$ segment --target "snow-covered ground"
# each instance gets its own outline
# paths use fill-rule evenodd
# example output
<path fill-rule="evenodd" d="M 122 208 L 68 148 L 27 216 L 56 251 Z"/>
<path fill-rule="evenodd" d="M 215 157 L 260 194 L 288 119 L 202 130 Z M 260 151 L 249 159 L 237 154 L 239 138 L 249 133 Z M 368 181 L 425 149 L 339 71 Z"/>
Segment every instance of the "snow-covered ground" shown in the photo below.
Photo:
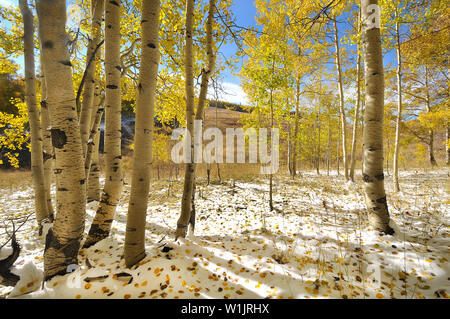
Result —
<path fill-rule="evenodd" d="M 401 173 L 402 193 L 392 194 L 392 179 L 386 178 L 389 204 L 395 235 L 380 236 L 367 225 L 361 183 L 346 183 L 341 176 L 327 177 L 325 171 L 319 177 L 313 172 L 304 172 L 293 181 L 286 176 L 275 178 L 275 211 L 270 212 L 268 206 L 268 182 L 262 178 L 247 182 L 240 181 L 209 185 L 202 183 L 197 187 L 196 205 L 197 217 L 195 235 L 175 242 L 173 234 L 179 212 L 182 186 L 181 181 L 173 182 L 168 191 L 169 181 L 153 181 L 149 197 L 146 258 L 131 269 L 126 268 L 122 256 L 129 188 L 126 184 L 114 223 L 111 237 L 90 248 L 80 251 L 79 268 L 70 274 L 53 278 L 41 288 L 44 240 L 38 237 L 35 221 L 31 216 L 18 232 L 18 240 L 22 248 L 21 254 L 15 265 L 14 272 L 23 276 L 15 288 L 0 286 L 0 295 L 19 298 L 450 298 L 450 248 L 448 174 L 446 170 L 435 171 L 413 171 Z M 33 193 L 28 180 L 21 185 L 15 185 L 0 190 L 0 245 L 6 241 L 5 227 L 11 217 L 18 226 L 33 210 Z M 89 203 L 86 232 L 94 215 L 96 203 Z M 0 258 L 7 256 L 10 252 L 9 245 L 0 251 Z"/>

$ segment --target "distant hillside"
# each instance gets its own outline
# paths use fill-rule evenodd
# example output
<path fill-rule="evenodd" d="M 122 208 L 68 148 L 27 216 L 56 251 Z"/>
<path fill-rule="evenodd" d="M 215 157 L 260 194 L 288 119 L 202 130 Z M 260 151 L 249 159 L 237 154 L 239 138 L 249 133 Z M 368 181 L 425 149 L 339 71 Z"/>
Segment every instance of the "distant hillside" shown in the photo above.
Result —
<path fill-rule="evenodd" d="M 216 107 L 220 109 L 226 109 L 235 111 L 240 112 L 249 113 L 250 108 L 247 106 L 233 103 L 222 101 L 209 101 L 210 108 L 211 107 Z"/>

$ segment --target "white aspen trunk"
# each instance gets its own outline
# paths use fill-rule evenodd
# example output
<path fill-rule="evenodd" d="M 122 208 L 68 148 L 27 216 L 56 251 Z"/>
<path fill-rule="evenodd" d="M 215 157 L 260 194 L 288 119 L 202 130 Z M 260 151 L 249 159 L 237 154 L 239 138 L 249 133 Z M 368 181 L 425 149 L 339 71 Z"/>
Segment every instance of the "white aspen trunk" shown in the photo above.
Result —
<path fill-rule="evenodd" d="M 50 108 L 47 102 L 47 91 L 46 86 L 45 75 L 41 69 L 41 124 L 41 132 L 43 139 L 43 144 L 42 142 L 44 157 L 43 155 L 44 173 L 44 184 L 47 204 L 48 216 L 51 222 L 54 218 L 54 210 L 51 198 L 51 188 L 53 173 L 54 155 L 54 151 L 51 140 L 51 135 L 50 131 L 51 127 L 50 118 Z M 41 63 L 41 67 L 42 69 L 42 61 Z"/>
<path fill-rule="evenodd" d="M 296 105 L 295 116 L 294 137 L 294 141 L 292 164 L 292 170 L 293 174 L 292 177 L 295 178 L 297 171 L 297 161 L 299 149 L 298 147 L 299 141 L 298 143 L 299 137 L 298 138 L 299 132 L 299 117 L 300 95 L 300 76 L 297 77 L 296 90 Z M 301 52 L 299 47 L 298 55 L 300 56 Z"/>
<path fill-rule="evenodd" d="M 83 88 L 83 98 L 81 104 L 80 118 L 79 118 L 81 138 L 82 142 L 83 152 L 86 153 L 86 147 L 92 120 L 91 122 L 91 117 L 94 100 L 95 80 L 95 73 L 96 65 L 99 55 L 96 49 L 101 40 L 102 32 L 102 22 L 105 0 L 91 0 L 91 7 L 92 17 L 89 44 L 88 44 L 86 58 L 86 76 Z M 107 3 L 111 3 L 108 0 Z"/>
<path fill-rule="evenodd" d="M 192 185 L 194 173 L 193 159 L 194 155 L 194 118 L 195 114 L 194 109 L 194 97 L 193 74 L 193 30 L 194 8 L 194 0 L 186 0 L 186 19 L 185 42 L 185 74 L 186 108 L 186 128 L 191 137 L 189 148 L 190 155 L 191 163 L 185 163 L 185 173 L 180 217 L 177 222 L 177 226 L 175 234 L 176 238 L 180 237 L 184 238 L 186 236 L 188 224 L 190 217 L 192 190 Z"/>
<path fill-rule="evenodd" d="M 220 169 L 220 165 L 218 161 L 216 162 L 217 174 L 219 181 L 220 182 L 221 182 Z M 215 124 L 217 128 L 218 126 L 218 108 L 216 105 L 215 112 Z"/>
<path fill-rule="evenodd" d="M 86 176 L 93 176 L 93 171 L 96 167 L 93 164 L 96 155 L 98 161 L 98 152 L 99 144 L 98 146 L 100 134 L 99 133 L 101 120 L 103 116 L 104 110 L 104 99 L 101 99 L 98 106 L 90 132 L 89 139 L 88 137 L 86 156 L 84 165 L 85 171 Z M 98 167 L 97 170 L 97 176 L 96 180 L 91 180 L 95 183 L 97 181 L 99 184 L 98 177 Z M 88 187 L 89 191 L 91 187 Z M 89 195 L 88 200 L 89 202 Z M 97 190 L 94 191 L 97 192 Z"/>
<path fill-rule="evenodd" d="M 332 156 L 331 145 L 331 115 L 330 106 L 328 106 L 328 141 L 327 154 L 328 152 L 327 159 L 327 176 L 329 176 L 330 170 L 331 154 Z"/>
<path fill-rule="evenodd" d="M 288 133 L 287 140 L 287 161 L 288 169 L 290 176 L 293 176 L 292 155 L 293 151 L 292 153 L 291 147 L 292 149 L 291 132 L 291 127 L 288 121 L 287 126 L 287 135 Z"/>
<path fill-rule="evenodd" d="M 51 130 L 52 144 L 55 148 L 56 204 L 57 211 L 53 225 L 47 234 L 44 255 L 44 279 L 47 280 L 57 275 L 66 274 L 68 265 L 78 264 L 78 252 L 84 231 L 85 215 L 85 177 L 83 167 L 83 153 L 77 116 L 70 58 L 67 44 L 68 40 L 65 29 L 66 19 L 66 3 L 62 0 L 37 0 L 36 5 L 38 14 L 40 39 L 42 46 L 44 72 L 48 89 L 47 99 L 51 108 Z"/>
<path fill-rule="evenodd" d="M 195 218 L 194 206 L 195 190 L 195 178 L 196 166 L 194 162 L 194 131 L 193 127 L 194 113 L 194 98 L 193 75 L 193 46 L 192 41 L 193 29 L 194 1 L 187 0 L 186 13 L 186 55 L 185 59 L 186 87 L 186 114 L 187 128 L 191 135 L 191 163 L 186 163 L 185 176 L 180 216 L 177 222 L 177 228 L 175 234 L 176 238 L 180 237 L 184 238 L 186 236 L 188 224 L 191 224 L 192 231 L 194 230 Z M 215 63 L 215 56 L 213 50 L 213 26 L 215 6 L 216 0 L 210 0 L 206 29 L 207 29 L 207 49 L 208 67 L 202 70 L 202 76 L 200 92 L 195 116 L 195 120 L 203 120 L 204 110 L 210 75 L 214 71 Z"/>
<path fill-rule="evenodd" d="M 360 82 L 361 80 L 361 70 L 360 66 L 361 62 L 360 45 L 360 41 L 358 41 L 357 50 L 358 54 L 357 59 L 357 100 L 355 108 L 354 119 L 353 131 L 352 136 L 351 153 L 350 162 L 350 172 L 349 174 L 350 180 L 354 182 L 354 175 L 356 160 L 356 142 L 358 126 L 359 118 L 359 114 L 361 94 Z M 361 31 L 361 10 L 359 10 L 358 27 L 358 35 Z"/>
<path fill-rule="evenodd" d="M 337 163 L 337 175 L 340 175 L 340 149 L 341 151 L 340 144 L 340 140 L 341 142 L 340 136 L 341 128 L 339 120 L 339 116 L 338 118 L 338 124 L 337 126 L 338 130 L 337 139 L 336 159 Z"/>
<path fill-rule="evenodd" d="M 269 205 L 270 211 L 273 211 L 273 174 L 269 174 Z M 271 119 L 271 127 L 273 130 L 273 90 L 271 87 L 270 92 L 270 101 Z M 272 152 L 273 152 L 272 148 L 271 151 Z"/>
<path fill-rule="evenodd" d="M 26 0 L 20 0 L 19 3 L 21 13 L 23 18 L 24 28 L 24 41 L 25 87 L 25 99 L 27 107 L 31 139 L 31 164 L 32 178 L 35 197 L 35 210 L 37 223 L 41 228 L 41 223 L 49 214 L 47 205 L 44 176 L 43 152 L 42 143 L 42 139 L 39 110 L 37 106 L 35 69 L 33 36 L 34 36 L 33 14 L 29 8 Z"/>
<path fill-rule="evenodd" d="M 150 173 L 152 166 L 152 149 L 154 118 L 155 95 L 159 62 L 159 24 L 160 0 L 149 0 L 142 3 L 142 18 L 141 22 L 142 34 L 142 49 L 139 80 L 136 104 L 136 118 L 134 144 L 135 148 L 133 156 L 133 167 L 130 198 L 128 210 L 124 254 L 127 267 L 130 267 L 145 257 L 145 227 L 146 221 L 147 203 L 150 181 Z"/>
<path fill-rule="evenodd" d="M 340 119 L 341 123 L 342 145 L 343 159 L 344 173 L 345 179 L 347 180 L 349 179 L 348 172 L 347 148 L 346 135 L 346 125 L 345 108 L 344 101 L 343 84 L 341 67 L 339 42 L 338 31 L 337 25 L 336 18 L 333 19 L 334 25 L 336 57 L 336 65 L 338 73 L 338 80 L 340 103 Z"/>
<path fill-rule="evenodd" d="M 319 106 L 317 118 L 318 136 L 317 147 L 317 151 L 316 156 L 317 160 L 316 167 L 317 175 L 320 175 L 320 164 L 321 146 L 321 128 L 320 117 L 321 113 L 320 102 L 319 100 Z"/>
<path fill-rule="evenodd" d="M 394 188 L 395 192 L 399 192 L 400 190 L 398 174 L 398 164 L 399 152 L 400 144 L 399 146 L 400 132 L 400 127 L 402 111 L 402 85 L 401 81 L 402 73 L 402 62 L 400 44 L 399 25 L 397 21 L 396 26 L 396 42 L 397 64 L 398 62 L 397 71 L 397 83 L 398 93 L 397 114 L 396 125 L 394 151 L 393 168 L 394 184 Z"/>
<path fill-rule="evenodd" d="M 269 174 L 269 205 L 270 211 L 274 211 L 273 204 L 273 174 Z M 274 127 L 274 123 L 273 104 L 273 89 L 271 84 L 270 93 L 270 105 L 271 125 L 271 129 L 275 128 Z M 274 58 L 273 57 L 272 64 L 272 77 L 274 73 L 275 63 Z M 273 149 L 271 149 L 271 152 L 273 152 Z"/>
<path fill-rule="evenodd" d="M 365 102 L 363 144 L 363 176 L 365 196 L 369 223 L 371 227 L 387 234 L 393 234 L 394 230 L 389 225 L 390 220 L 384 184 L 383 161 L 383 129 L 384 107 L 384 79 L 383 60 L 381 46 L 380 28 L 376 25 L 371 25 L 372 18 L 371 15 L 372 11 L 367 7 L 370 5 L 378 5 L 378 0 L 362 0 L 361 4 L 361 8 L 363 20 L 364 44 L 365 88 L 366 86 Z"/>
<path fill-rule="evenodd" d="M 105 129 L 104 148 L 105 170 L 105 182 L 101 197 L 100 203 L 93 221 L 87 238 L 84 244 L 86 248 L 109 236 L 112 223 L 114 219 L 115 212 L 120 196 L 123 183 L 122 157 L 121 150 L 121 71 L 119 67 L 121 63 L 120 56 L 120 12 L 121 0 L 106 1 L 105 10 L 105 80 L 106 84 L 105 91 Z M 90 163 L 84 167 L 90 169 Z"/>
<path fill-rule="evenodd" d="M 92 153 L 91 156 L 89 171 L 88 177 L 87 198 L 87 202 L 96 201 L 100 201 L 100 161 L 99 153 L 100 139 L 100 125 L 104 110 L 104 95 L 101 95 L 98 80 L 96 80 L 96 88 L 94 94 L 94 107 L 92 110 L 93 112 L 91 116 L 92 121 L 91 126 L 91 131 L 88 140 L 88 148 L 86 153 L 85 162 L 85 170 L 87 161 L 88 163 L 89 145 L 91 144 Z M 101 114 L 98 114 L 99 110 Z"/>
<path fill-rule="evenodd" d="M 433 129 L 429 129 L 428 133 L 429 135 L 429 142 L 428 146 L 429 158 L 430 163 L 433 167 L 438 165 L 435 158 L 434 153 L 434 133 Z M 431 106 L 429 89 L 428 78 L 428 67 L 425 67 L 425 80 L 426 100 L 426 104 L 427 112 L 431 114 Z"/>

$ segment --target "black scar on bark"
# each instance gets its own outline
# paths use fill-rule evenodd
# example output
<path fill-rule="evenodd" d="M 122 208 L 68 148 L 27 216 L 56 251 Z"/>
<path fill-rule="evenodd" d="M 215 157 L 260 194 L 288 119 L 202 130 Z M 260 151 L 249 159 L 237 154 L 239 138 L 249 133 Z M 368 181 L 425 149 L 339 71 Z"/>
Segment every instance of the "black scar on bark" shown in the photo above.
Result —
<path fill-rule="evenodd" d="M 371 180 L 369 176 L 370 175 L 364 174 L 363 175 L 363 181 L 367 183 L 370 182 L 371 182 Z"/>
<path fill-rule="evenodd" d="M 48 160 L 53 158 L 53 155 L 50 154 L 45 151 L 43 151 L 43 161 L 44 163 Z"/>
<path fill-rule="evenodd" d="M 387 204 L 387 200 L 385 195 L 384 197 L 377 199 L 376 202 L 380 204 Z"/>
<path fill-rule="evenodd" d="M 48 48 L 49 49 L 53 48 L 53 42 L 49 40 L 48 41 L 44 41 L 43 46 L 44 48 Z"/>
<path fill-rule="evenodd" d="M 80 180 L 80 184 L 82 185 L 85 184 L 85 179 L 81 179 L 83 180 Z"/>
<path fill-rule="evenodd" d="M 60 149 L 62 149 L 67 142 L 67 137 L 64 131 L 63 131 L 59 129 L 51 129 L 51 135 L 52 143 L 53 147 Z"/>
<path fill-rule="evenodd" d="M 385 180 L 384 179 L 384 173 L 382 173 L 380 174 L 375 176 L 375 178 L 379 181 Z"/>
<path fill-rule="evenodd" d="M 100 228 L 98 224 L 92 224 L 90 229 L 89 232 L 89 237 L 94 239 L 89 241 L 86 241 L 82 248 L 88 248 L 90 247 L 99 241 L 109 236 L 109 232 L 104 230 Z"/>
<path fill-rule="evenodd" d="M 148 43 L 147 46 L 153 49 L 157 47 L 152 43 Z"/>
<path fill-rule="evenodd" d="M 72 65 L 70 61 L 60 61 L 58 62 L 64 65 L 72 67 Z"/>
<path fill-rule="evenodd" d="M 119 5 L 116 1 L 112 0 L 113 1 L 109 1 L 110 3 L 114 5 L 119 6 Z"/>
<path fill-rule="evenodd" d="M 141 19 L 141 24 L 149 21 L 144 19 L 142 21 Z"/>
<path fill-rule="evenodd" d="M 50 228 L 46 236 L 44 252 L 51 248 L 57 251 L 61 251 L 66 258 L 71 259 L 66 261 L 61 264 L 67 265 L 77 263 L 77 256 L 80 244 L 78 240 L 72 238 L 68 243 L 64 245 L 59 241 L 57 237 L 54 236 L 52 228 Z M 58 275 L 63 275 L 67 273 L 66 268 L 56 273 L 49 275 L 45 275 L 44 282 Z"/>
<path fill-rule="evenodd" d="M 122 71 L 122 67 L 120 66 L 115 66 L 115 67 L 118 71 Z"/>
<path fill-rule="evenodd" d="M 68 189 L 66 188 L 58 188 L 57 191 L 68 191 Z"/>
<path fill-rule="evenodd" d="M 116 89 L 119 87 L 115 85 L 107 85 L 106 88 L 111 89 Z"/>

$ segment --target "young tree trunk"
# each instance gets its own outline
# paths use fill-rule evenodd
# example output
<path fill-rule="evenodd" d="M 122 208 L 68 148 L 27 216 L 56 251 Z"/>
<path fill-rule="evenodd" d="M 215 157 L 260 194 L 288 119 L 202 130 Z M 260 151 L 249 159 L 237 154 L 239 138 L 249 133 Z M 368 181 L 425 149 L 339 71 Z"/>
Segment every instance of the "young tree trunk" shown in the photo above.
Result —
<path fill-rule="evenodd" d="M 274 210 L 273 205 L 273 173 L 269 174 L 269 203 L 270 211 L 272 211 Z M 271 124 L 271 128 L 273 129 L 274 118 L 273 109 L 273 90 L 271 87 L 270 92 L 270 104 Z M 273 61 L 272 70 L 272 75 L 274 72 L 274 63 Z M 273 152 L 273 150 L 271 147 L 271 152 Z"/>
<path fill-rule="evenodd" d="M 48 213 L 49 220 L 53 223 L 54 217 L 54 210 L 51 198 L 51 187 L 53 174 L 54 158 L 55 158 L 54 149 L 52 145 L 50 129 L 51 129 L 50 114 L 50 107 L 47 102 L 47 88 L 46 84 L 45 75 L 43 71 L 42 52 L 42 43 L 41 45 L 41 53 L 40 57 L 41 73 L 40 79 L 41 81 L 41 132 L 43 139 L 42 143 L 43 149 L 44 180 L 44 185 L 45 189 Z"/>
<path fill-rule="evenodd" d="M 94 118 L 94 122 L 91 129 L 87 145 L 86 155 L 85 162 L 85 176 L 92 176 L 92 170 L 96 168 L 92 164 L 94 160 L 96 149 L 98 155 L 98 144 L 97 140 L 99 137 L 100 124 L 104 111 L 104 106 L 102 101 L 98 108 Z M 97 175 L 98 177 L 98 172 Z"/>
<path fill-rule="evenodd" d="M 54 152 L 51 140 L 51 135 L 50 131 L 51 127 L 50 118 L 50 110 L 49 106 L 47 102 L 47 97 L 45 79 L 45 75 L 41 77 L 41 131 L 43 139 L 43 144 L 42 142 L 43 150 L 44 180 L 44 184 L 47 202 L 48 216 L 51 222 L 54 218 L 54 210 L 51 198 L 51 188 L 53 173 L 54 156 Z M 43 74 L 42 69 L 41 72 Z"/>
<path fill-rule="evenodd" d="M 340 144 L 340 140 L 341 142 L 340 135 L 341 129 L 339 121 L 339 116 L 338 118 L 338 122 L 337 129 L 338 127 L 337 142 L 336 156 L 337 166 L 337 175 L 340 175 L 340 149 L 341 151 Z"/>
<path fill-rule="evenodd" d="M 121 0 L 106 1 L 105 10 L 105 82 L 106 86 L 105 95 L 105 137 L 104 141 L 105 175 L 105 182 L 99 206 L 89 231 L 84 247 L 89 247 L 101 240 L 109 236 L 109 234 L 117 205 L 119 200 L 123 182 L 121 143 L 121 70 L 117 66 L 121 65 L 120 56 L 120 12 Z M 85 166 L 90 167 L 90 164 Z"/>
<path fill-rule="evenodd" d="M 101 31 L 104 6 L 104 0 L 91 0 L 91 7 L 92 17 L 90 34 L 90 38 L 88 44 L 86 56 L 86 77 L 83 89 L 83 97 L 81 105 L 80 117 L 79 119 L 82 144 L 84 153 L 86 153 L 87 143 L 92 121 L 91 120 L 92 111 L 94 100 L 96 62 L 97 62 L 99 55 L 98 51 L 96 49 L 101 40 L 102 33 Z M 106 2 L 110 4 L 110 1 Z"/>
<path fill-rule="evenodd" d="M 399 192 L 400 190 L 398 175 L 398 167 L 399 149 L 400 129 L 402 110 L 402 85 L 401 81 L 402 73 L 402 61 L 400 45 L 399 24 L 397 21 L 396 26 L 396 42 L 397 64 L 398 62 L 397 71 L 397 82 L 398 94 L 397 113 L 396 126 L 394 150 L 393 173 L 394 179 L 394 188 L 395 192 Z"/>
<path fill-rule="evenodd" d="M 344 102 L 343 83 L 341 67 L 340 54 L 339 42 L 338 31 L 337 25 L 336 18 L 333 19 L 334 25 L 335 38 L 336 60 L 336 65 L 338 73 L 338 79 L 340 103 L 340 119 L 341 123 L 342 145 L 343 157 L 344 173 L 345 179 L 347 180 L 349 179 L 348 172 L 347 148 L 346 135 L 346 126 L 345 107 Z"/>
<path fill-rule="evenodd" d="M 360 68 L 361 61 L 360 47 L 360 41 L 358 41 L 357 50 L 358 54 L 357 59 L 357 100 L 355 108 L 353 129 L 351 149 L 350 166 L 350 171 L 349 176 L 351 181 L 354 182 L 354 175 L 356 160 L 356 142 L 358 126 L 359 119 L 360 99 L 360 91 L 361 71 Z M 359 10 L 358 29 L 358 35 L 361 31 L 361 10 Z"/>
<path fill-rule="evenodd" d="M 219 182 L 221 182 L 220 167 L 219 162 L 216 160 L 217 175 L 219 180 Z M 218 126 L 218 108 L 216 105 L 215 112 L 215 124 L 217 128 Z"/>
<path fill-rule="evenodd" d="M 383 128 L 384 106 L 384 80 L 383 59 L 382 55 L 380 29 L 377 24 L 372 25 L 372 11 L 367 7 L 370 5 L 378 5 L 378 0 L 362 0 L 361 4 L 361 8 L 363 20 L 364 44 L 365 88 L 366 86 L 365 102 L 363 144 L 363 178 L 366 203 L 369 223 L 371 227 L 387 234 L 393 234 L 394 230 L 389 225 L 390 219 L 384 185 L 383 162 Z"/>
<path fill-rule="evenodd" d="M 429 131 L 429 143 L 428 148 L 430 164 L 434 167 L 438 165 L 434 155 L 434 132 L 431 128 Z"/>
<path fill-rule="evenodd" d="M 436 160 L 434 156 L 434 132 L 432 128 L 430 128 L 428 134 L 429 132 L 429 143 L 428 148 L 430 164 L 434 167 L 434 166 L 438 166 Z M 425 80 L 426 100 L 426 108 L 428 113 L 432 113 L 430 98 L 428 80 L 428 67 L 425 67 Z"/>
<path fill-rule="evenodd" d="M 133 167 L 130 198 L 129 203 L 124 252 L 126 264 L 129 268 L 145 257 L 145 232 L 147 205 L 147 201 L 150 183 L 150 174 L 152 166 L 152 153 L 154 118 L 155 95 L 159 62 L 159 24 L 160 0 L 149 0 L 142 3 L 142 18 L 141 22 L 142 46 L 141 63 L 140 68 L 139 81 L 136 104 L 136 118 L 134 144 L 135 148 L 133 156 Z"/>
<path fill-rule="evenodd" d="M 85 160 L 85 169 L 88 162 L 87 157 L 91 156 L 90 164 L 88 177 L 87 196 L 87 202 L 96 201 L 100 201 L 101 192 L 100 191 L 100 164 L 99 159 L 100 129 L 100 125 L 104 110 L 104 96 L 100 92 L 100 85 L 97 80 L 94 96 L 94 105 L 93 112 L 91 116 L 92 121 L 91 126 L 91 131 L 88 140 L 87 150 Z M 88 155 L 90 151 L 92 154 Z"/>
<path fill-rule="evenodd" d="M 330 106 L 328 106 L 328 136 L 327 155 L 327 176 L 329 176 L 330 170 L 331 154 L 332 156 L 331 147 L 331 115 Z"/>
<path fill-rule="evenodd" d="M 36 219 L 40 227 L 43 220 L 48 216 L 49 212 L 47 207 L 47 203 L 45 187 L 44 174 L 42 139 L 39 112 L 37 105 L 36 92 L 36 86 L 33 37 L 34 35 L 33 16 L 31 11 L 28 6 L 27 0 L 20 0 L 19 3 L 21 13 L 23 18 L 24 28 L 24 49 L 25 71 L 25 99 L 27 107 L 31 139 L 31 165 L 33 186 L 35 195 L 35 205 Z"/>
<path fill-rule="evenodd" d="M 62 0 L 37 0 L 36 5 L 39 21 L 39 31 L 43 57 L 43 68 L 48 89 L 47 98 L 48 102 L 51 107 L 51 127 L 52 144 L 55 149 L 56 202 L 57 211 L 53 225 L 47 234 L 44 255 L 44 281 L 57 275 L 66 273 L 68 265 L 77 264 L 77 257 L 81 239 L 84 231 L 85 213 L 85 177 L 83 166 L 84 160 L 77 115 L 70 59 L 67 43 L 67 35 L 65 30 L 66 16 L 66 3 Z"/>
<path fill-rule="evenodd" d="M 289 122 L 287 122 L 287 154 L 286 158 L 287 162 L 287 166 L 290 176 L 293 176 L 292 167 L 292 152 L 291 129 Z"/>
<path fill-rule="evenodd" d="M 186 0 L 186 19 L 185 42 L 185 74 L 186 108 L 186 127 L 187 131 L 190 135 L 190 143 L 188 152 L 190 152 L 190 162 L 185 164 L 185 173 L 181 206 L 181 213 L 177 222 L 177 226 L 175 234 L 176 238 L 180 237 L 184 238 L 186 236 L 188 224 L 190 217 L 192 191 L 193 189 L 194 167 L 193 163 L 194 157 L 194 118 L 195 114 L 194 105 L 193 63 L 193 31 L 194 9 L 194 0 Z"/>
<path fill-rule="evenodd" d="M 299 115 L 300 93 L 300 76 L 297 77 L 296 86 L 296 103 L 295 118 L 294 135 L 293 139 L 294 139 L 293 147 L 292 162 L 292 174 L 293 172 L 292 178 L 295 178 L 297 170 L 297 161 L 299 149 L 298 150 L 299 121 Z M 300 55 L 300 48 L 298 54 Z"/>
<path fill-rule="evenodd" d="M 177 222 L 177 226 L 175 234 L 176 238 L 180 237 L 185 238 L 189 222 L 193 232 L 195 223 L 195 215 L 191 214 L 194 203 L 193 203 L 195 184 L 195 176 L 196 166 L 194 160 L 194 98 L 193 75 L 193 43 L 192 39 L 193 31 L 194 0 L 187 0 L 186 13 L 186 46 L 185 50 L 186 98 L 187 103 L 186 108 L 186 125 L 191 137 L 191 159 L 190 163 L 186 163 L 185 176 L 181 206 L 181 213 Z M 195 120 L 203 120 L 204 109 L 210 75 L 214 71 L 215 63 L 215 56 L 213 50 L 213 29 L 215 5 L 216 0 L 210 0 L 207 22 L 207 50 L 208 64 L 207 68 L 202 69 L 202 75 L 200 92 L 197 107 L 195 114 Z"/>
<path fill-rule="evenodd" d="M 320 163 L 321 145 L 321 139 L 320 141 L 321 136 L 321 132 L 320 115 L 321 114 L 320 101 L 319 102 L 319 107 L 317 117 L 318 136 L 317 144 L 316 161 L 316 169 L 317 175 L 320 175 Z"/>

